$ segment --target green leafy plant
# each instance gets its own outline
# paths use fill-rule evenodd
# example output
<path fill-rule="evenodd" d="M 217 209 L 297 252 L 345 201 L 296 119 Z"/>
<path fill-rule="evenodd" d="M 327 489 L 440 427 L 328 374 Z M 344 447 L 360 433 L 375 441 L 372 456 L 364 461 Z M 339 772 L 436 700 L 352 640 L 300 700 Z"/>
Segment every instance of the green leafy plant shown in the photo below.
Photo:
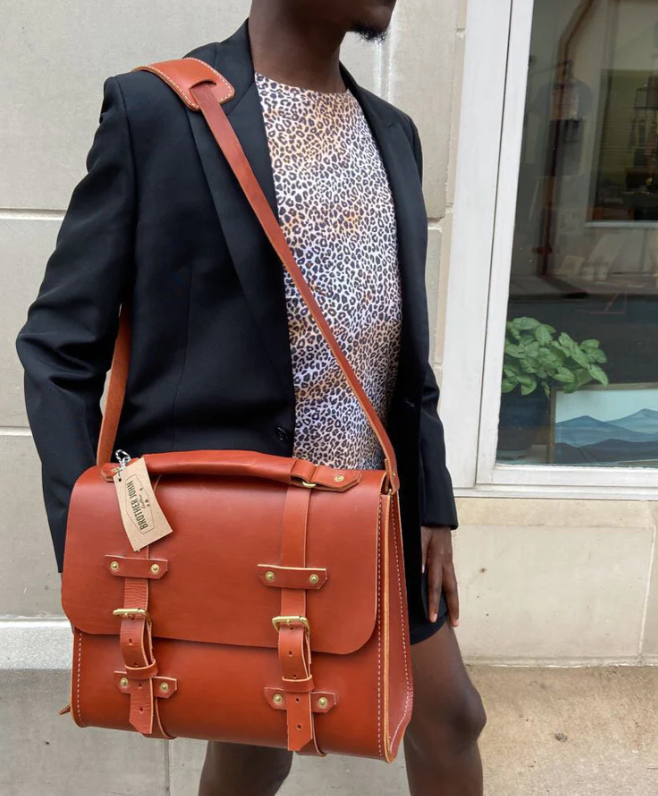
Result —
<path fill-rule="evenodd" d="M 553 327 L 528 317 L 519 317 L 507 322 L 503 370 L 502 393 L 510 393 L 518 387 L 522 395 L 527 396 L 542 388 L 546 396 L 550 397 L 551 388 L 559 384 L 566 393 L 573 393 L 593 380 L 607 387 L 610 381 L 601 366 L 608 360 L 597 339 L 589 339 L 577 344 L 567 333 L 558 334 Z"/>

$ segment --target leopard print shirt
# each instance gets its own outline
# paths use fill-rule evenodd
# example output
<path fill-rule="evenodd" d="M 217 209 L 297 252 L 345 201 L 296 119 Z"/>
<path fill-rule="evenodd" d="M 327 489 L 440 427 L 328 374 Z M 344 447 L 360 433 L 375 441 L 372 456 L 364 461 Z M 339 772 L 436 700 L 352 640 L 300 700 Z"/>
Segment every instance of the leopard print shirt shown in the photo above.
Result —
<path fill-rule="evenodd" d="M 400 344 L 401 301 L 395 213 L 389 183 L 380 155 L 359 103 L 352 93 L 328 93 L 288 86 L 256 73 L 256 82 L 263 111 L 273 172 L 279 218 L 285 237 L 330 326 L 380 418 L 385 422 L 397 373 Z M 296 403 L 293 456 L 340 468 L 381 469 L 384 461 L 377 439 L 287 271 L 284 276 Z"/>

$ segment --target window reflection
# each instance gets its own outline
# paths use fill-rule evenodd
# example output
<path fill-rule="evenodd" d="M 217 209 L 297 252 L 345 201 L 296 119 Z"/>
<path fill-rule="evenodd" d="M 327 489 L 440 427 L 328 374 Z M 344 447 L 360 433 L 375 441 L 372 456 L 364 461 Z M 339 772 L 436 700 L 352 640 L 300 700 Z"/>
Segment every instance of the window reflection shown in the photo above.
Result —
<path fill-rule="evenodd" d="M 658 4 L 652 0 L 536 0 L 534 13 L 512 262 L 497 460 L 509 463 L 545 463 L 592 466 L 658 466 Z"/>

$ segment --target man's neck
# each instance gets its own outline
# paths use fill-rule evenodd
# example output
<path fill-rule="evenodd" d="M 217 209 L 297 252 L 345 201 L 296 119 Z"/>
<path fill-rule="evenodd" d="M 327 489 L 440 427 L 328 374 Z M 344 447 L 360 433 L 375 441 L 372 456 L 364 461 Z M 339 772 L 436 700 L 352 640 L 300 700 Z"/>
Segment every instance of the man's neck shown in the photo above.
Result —
<path fill-rule="evenodd" d="M 319 91 L 336 92 L 346 90 L 339 68 L 340 47 L 346 32 L 329 28 L 325 23 L 314 23 L 307 19 L 293 18 L 285 9 L 285 3 L 254 3 L 249 20 L 249 34 L 253 61 L 255 70 L 281 83 Z"/>

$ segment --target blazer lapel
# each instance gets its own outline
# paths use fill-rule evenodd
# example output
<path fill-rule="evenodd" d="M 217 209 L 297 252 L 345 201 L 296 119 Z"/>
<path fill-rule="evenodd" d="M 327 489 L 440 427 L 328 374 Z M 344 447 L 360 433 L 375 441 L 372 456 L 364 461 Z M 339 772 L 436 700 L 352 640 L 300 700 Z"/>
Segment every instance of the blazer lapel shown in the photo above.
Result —
<path fill-rule="evenodd" d="M 425 278 L 427 243 L 427 217 L 417 165 L 408 139 L 398 122 L 397 123 L 388 129 L 388 135 L 382 147 L 382 153 L 387 166 L 396 208 L 399 260 L 402 287 L 403 311 L 406 318 L 403 331 L 407 336 L 406 354 L 414 358 L 420 373 L 424 373 L 424 369 L 429 357 L 429 332 Z"/>
<path fill-rule="evenodd" d="M 424 276 L 427 244 L 427 216 L 418 169 L 411 144 L 400 123 L 394 115 L 383 110 L 369 93 L 360 88 L 346 69 L 341 69 L 347 85 L 360 103 L 377 144 L 388 176 L 394 204 L 397 225 L 398 255 L 401 282 L 402 304 L 402 353 L 400 366 L 404 373 L 403 382 L 408 377 L 419 377 L 423 374 L 429 354 L 429 337 Z"/>
<path fill-rule="evenodd" d="M 192 131 L 215 207 L 244 294 L 261 334 L 263 343 L 289 399 L 294 403 L 294 390 L 282 264 L 278 260 L 209 129 L 203 116 L 199 112 L 188 111 Z M 273 211 L 277 215 L 275 191 L 267 140 L 260 101 L 256 85 L 245 23 L 230 39 L 217 45 L 217 59 L 211 65 L 227 78 L 235 88 L 235 97 L 223 107 Z"/>

